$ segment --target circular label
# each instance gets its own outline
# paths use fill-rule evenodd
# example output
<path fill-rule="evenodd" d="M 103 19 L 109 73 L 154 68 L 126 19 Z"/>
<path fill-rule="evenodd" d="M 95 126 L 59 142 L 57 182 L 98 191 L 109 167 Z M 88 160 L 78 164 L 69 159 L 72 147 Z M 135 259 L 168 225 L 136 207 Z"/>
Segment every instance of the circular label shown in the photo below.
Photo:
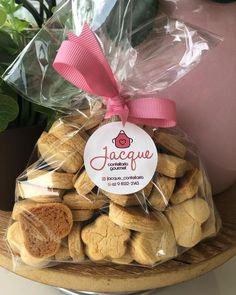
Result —
<path fill-rule="evenodd" d="M 121 122 L 112 122 L 101 127 L 96 130 L 89 139 L 86 145 L 84 153 L 84 158 L 85 168 L 90 178 L 99 188 L 111 193 L 118 194 L 130 194 L 142 190 L 152 179 L 157 167 L 158 155 L 156 147 L 151 137 L 141 128 L 131 123 L 126 123 L 124 127 Z"/>

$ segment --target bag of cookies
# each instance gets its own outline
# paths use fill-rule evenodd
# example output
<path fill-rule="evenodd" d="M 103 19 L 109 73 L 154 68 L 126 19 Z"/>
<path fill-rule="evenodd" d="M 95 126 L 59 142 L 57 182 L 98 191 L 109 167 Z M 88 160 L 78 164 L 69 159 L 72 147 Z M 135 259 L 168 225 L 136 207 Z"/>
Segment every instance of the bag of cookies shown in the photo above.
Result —
<path fill-rule="evenodd" d="M 16 181 L 16 201 L 12 215 L 12 222 L 7 231 L 6 239 L 16 264 L 34 267 L 46 267 L 60 262 L 126 264 L 145 266 L 154 266 L 177 256 L 206 238 L 215 235 L 220 227 L 212 199 L 211 188 L 195 145 L 190 138 L 176 126 L 176 108 L 174 102 L 161 96 L 161 91 L 188 73 L 219 40 L 215 35 L 170 18 L 159 11 L 157 1 L 151 1 L 144 16 L 141 1 L 91 1 L 63 1 L 52 17 L 20 55 L 4 75 L 4 80 L 13 86 L 23 95 L 35 103 L 59 111 L 58 119 L 40 136 L 31 163 Z"/>

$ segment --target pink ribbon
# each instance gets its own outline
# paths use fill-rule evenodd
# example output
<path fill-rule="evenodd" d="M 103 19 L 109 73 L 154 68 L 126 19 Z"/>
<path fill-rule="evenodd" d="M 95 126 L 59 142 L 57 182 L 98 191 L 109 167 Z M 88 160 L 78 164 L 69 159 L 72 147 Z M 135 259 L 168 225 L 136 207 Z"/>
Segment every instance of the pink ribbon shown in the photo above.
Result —
<path fill-rule="evenodd" d="M 56 71 L 68 81 L 84 91 L 95 95 L 104 97 L 107 110 L 105 118 L 109 118 L 115 115 L 119 116 L 124 124 L 128 121 L 134 123 L 147 125 L 155 127 L 172 127 L 176 125 L 176 110 L 175 103 L 171 100 L 154 97 L 131 99 L 124 98 L 120 93 L 119 88 L 111 69 L 94 34 L 85 22 L 81 35 L 77 36 L 71 33 L 68 34 L 68 40 L 62 42 L 61 46 L 54 61 L 53 66 Z"/>

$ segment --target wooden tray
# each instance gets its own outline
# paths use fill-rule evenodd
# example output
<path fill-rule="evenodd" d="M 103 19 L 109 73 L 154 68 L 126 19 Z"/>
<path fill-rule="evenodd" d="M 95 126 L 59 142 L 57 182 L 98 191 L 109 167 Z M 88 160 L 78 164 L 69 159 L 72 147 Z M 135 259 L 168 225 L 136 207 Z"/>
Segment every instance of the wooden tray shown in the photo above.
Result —
<path fill-rule="evenodd" d="M 217 237 L 201 243 L 178 258 L 151 269 L 146 268 L 122 266 L 80 265 L 65 264 L 48 269 L 36 270 L 22 269 L 15 272 L 22 276 L 39 282 L 58 287 L 72 289 L 82 291 L 107 292 L 132 292 L 153 289 L 171 285 L 191 279 L 201 275 L 221 265 L 236 254 L 236 183 L 233 187 L 224 193 L 215 197 L 215 201 L 223 221 L 223 228 Z M 10 214 L 0 210 L 0 265 L 11 271 L 13 270 L 12 265 L 11 258 L 6 248 L 3 238 L 5 230 L 7 226 Z"/>

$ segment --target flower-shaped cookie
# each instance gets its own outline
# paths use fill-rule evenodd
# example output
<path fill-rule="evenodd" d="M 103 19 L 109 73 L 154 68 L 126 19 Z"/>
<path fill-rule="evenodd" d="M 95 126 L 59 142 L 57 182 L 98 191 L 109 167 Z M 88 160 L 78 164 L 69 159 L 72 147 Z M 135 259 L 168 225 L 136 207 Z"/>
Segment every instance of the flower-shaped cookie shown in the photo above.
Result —
<path fill-rule="evenodd" d="M 83 228 L 82 233 L 82 239 L 86 246 L 86 253 L 90 259 L 96 261 L 106 259 L 117 259 L 121 257 L 125 254 L 127 246 L 126 243 L 130 236 L 130 230 L 122 228 L 119 226 L 113 223 L 107 215 L 102 215 L 97 218 L 95 222 Z"/>

